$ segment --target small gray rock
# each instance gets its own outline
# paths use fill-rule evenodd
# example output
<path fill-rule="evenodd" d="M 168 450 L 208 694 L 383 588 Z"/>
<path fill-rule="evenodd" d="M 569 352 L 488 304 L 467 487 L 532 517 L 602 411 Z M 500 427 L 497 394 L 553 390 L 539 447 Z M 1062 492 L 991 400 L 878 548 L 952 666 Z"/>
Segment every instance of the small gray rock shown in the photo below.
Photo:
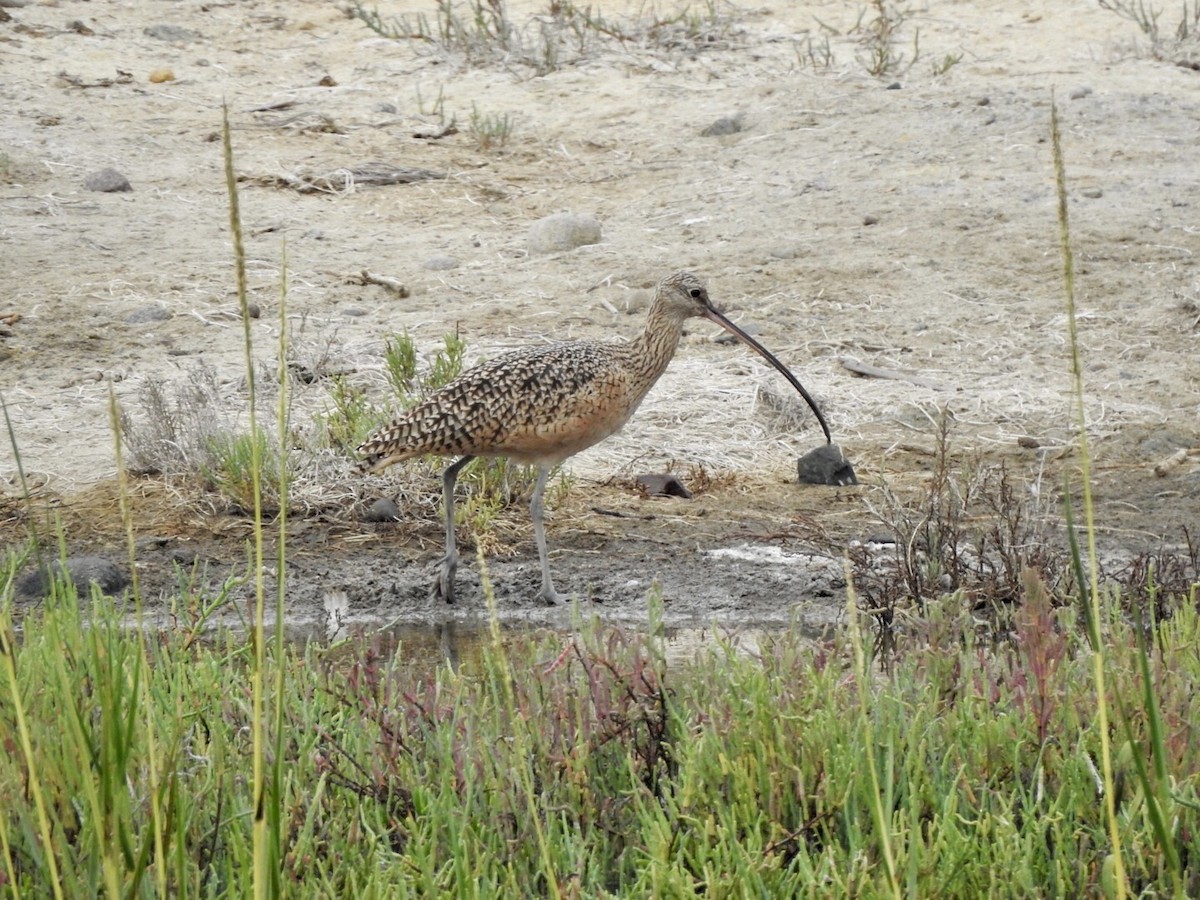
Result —
<path fill-rule="evenodd" d="M 601 229 L 599 221 L 594 216 L 569 213 L 559 213 L 540 219 L 532 224 L 527 235 L 527 248 L 531 254 L 538 254 L 571 250 L 581 246 L 599 243 L 601 239 Z"/>
<path fill-rule="evenodd" d="M 346 317 L 356 318 L 366 316 L 368 311 L 363 308 L 355 306 L 347 306 L 340 310 L 342 315 Z"/>
<path fill-rule="evenodd" d="M 458 267 L 461 263 L 457 258 L 446 255 L 435 255 L 430 257 L 423 263 L 423 267 L 428 270 L 435 271 L 441 271 L 450 270 Z"/>
<path fill-rule="evenodd" d="M 804 246 L 798 243 L 777 245 L 769 250 L 769 256 L 776 259 L 787 260 L 794 259 L 805 254 L 805 250 Z"/>
<path fill-rule="evenodd" d="M 1156 428 L 1138 440 L 1136 446 L 1137 451 L 1144 459 L 1155 462 L 1174 453 L 1179 450 L 1189 448 L 1194 445 L 1194 436 L 1187 432 Z"/>
<path fill-rule="evenodd" d="M 98 171 L 91 173 L 84 178 L 83 186 L 86 190 L 98 192 L 128 192 L 134 190 L 125 176 L 111 167 L 107 167 Z"/>
<path fill-rule="evenodd" d="M 363 520 L 369 522 L 389 522 L 398 521 L 400 517 L 400 510 L 394 501 L 388 498 L 379 498 L 363 513 Z"/>
<path fill-rule="evenodd" d="M 91 583 L 95 583 L 103 593 L 110 595 L 117 593 L 129 584 L 128 574 L 119 566 L 106 558 L 95 556 L 78 556 L 54 561 L 51 565 L 26 573 L 17 583 L 17 593 L 30 600 L 44 597 L 49 591 L 52 580 L 65 577 L 74 583 L 80 595 L 86 594 Z"/>
<path fill-rule="evenodd" d="M 797 467 L 799 482 L 809 484 L 843 486 L 858 484 L 857 478 L 851 465 L 844 455 L 840 447 L 833 444 L 825 444 L 816 448 L 798 459 Z"/>
<path fill-rule="evenodd" d="M 744 119 L 743 114 L 739 113 L 734 115 L 719 118 L 702 130 L 699 135 L 706 137 L 723 136 L 738 133 L 744 130 Z"/>
<path fill-rule="evenodd" d="M 1082 189 L 1080 193 L 1083 197 L 1091 199 L 1100 199 L 1103 195 L 1103 189 L 1096 187 Z"/>
<path fill-rule="evenodd" d="M 1074 88 L 1068 93 L 1069 99 L 1074 100 L 1082 99 L 1093 93 L 1093 89 L 1089 86 L 1085 85 L 1081 85 Z"/>
<path fill-rule="evenodd" d="M 128 324 L 143 324 L 168 320 L 172 317 L 171 312 L 163 306 L 158 304 L 151 304 L 134 310 L 124 317 L 124 321 Z"/>
<path fill-rule="evenodd" d="M 147 27 L 143 30 L 143 34 L 154 39 L 170 42 L 192 43 L 201 39 L 201 34 L 180 26 L 165 24 L 160 24 Z"/>

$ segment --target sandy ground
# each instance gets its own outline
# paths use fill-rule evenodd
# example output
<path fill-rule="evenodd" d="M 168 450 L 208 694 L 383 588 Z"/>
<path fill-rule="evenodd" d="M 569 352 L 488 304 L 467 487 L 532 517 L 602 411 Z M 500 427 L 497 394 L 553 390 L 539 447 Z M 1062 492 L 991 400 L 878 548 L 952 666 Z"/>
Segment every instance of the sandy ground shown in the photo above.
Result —
<path fill-rule="evenodd" d="M 988 465 L 1004 462 L 1053 513 L 1063 470 L 1075 466 L 1065 306 L 1049 132 L 1052 95 L 1058 102 L 1069 183 L 1089 435 L 1095 452 L 1098 516 L 1106 542 L 1130 553 L 1178 540 L 1200 517 L 1200 457 L 1183 455 L 1161 476 L 1154 465 L 1200 443 L 1200 73 L 1152 54 L 1136 27 L 1091 2 L 956 2 L 906 6 L 895 52 L 920 56 L 908 70 L 876 78 L 867 73 L 859 4 L 762 1 L 717 7 L 724 18 L 694 36 L 669 28 L 646 40 L 597 42 L 543 75 L 513 60 L 477 66 L 425 43 L 386 41 L 331 2 L 53 2 L 13 8 L 0 36 L 0 387 L 38 502 L 62 515 L 72 547 L 118 553 L 107 390 L 135 417 L 145 379 L 185 380 L 199 360 L 214 367 L 234 409 L 245 386 L 219 132 L 222 100 L 229 106 L 245 231 L 256 357 L 273 367 L 285 247 L 289 322 L 296 353 L 356 379 L 382 402 L 382 337 L 405 329 L 426 348 L 457 327 L 475 359 L 541 340 L 635 335 L 655 281 L 680 267 L 702 274 L 714 299 L 792 367 L 818 399 L 864 484 L 855 489 L 804 488 L 793 483 L 795 459 L 821 437 L 777 377 L 742 348 L 716 343 L 713 326 L 693 324 L 673 365 L 625 432 L 574 459 L 572 489 L 549 516 L 559 586 L 592 598 L 602 613 L 637 618 L 650 583 L 660 581 L 670 616 L 680 619 L 827 621 L 840 604 L 839 542 L 875 533 L 882 490 L 920 490 L 939 408 L 953 413 L 955 453 Z M 424 596 L 428 564 L 437 554 L 437 514 L 398 526 L 364 526 L 350 514 L 296 523 L 289 589 L 297 619 L 343 614 L 419 620 L 443 616 Z M 146 583 L 164 590 L 177 563 L 218 581 L 241 556 L 246 523 L 201 508 L 152 483 L 137 484 Z M 527 529 L 491 565 L 505 614 L 535 617 L 536 562 Z M 352 169 L 372 161 L 444 173 L 444 179 L 301 193 L 279 178 Z M 598 218 L 603 240 L 569 252 L 529 254 L 525 236 L 535 220 L 563 210 Z M 724 476 L 694 501 L 643 499 L 624 485 L 630 474 L 699 465 Z M 17 542 L 25 528 L 9 441 L 0 452 L 5 538 Z M 458 617 L 479 612 L 479 576 L 468 548 Z M 85 177 L 109 166 L 128 177 L 132 192 L 87 191 Z M 483 147 L 471 118 L 512 127 L 506 142 Z M 327 383 L 298 387 L 298 410 L 323 409 Z M 408 297 L 359 281 L 364 268 L 404 283 Z M 843 363 L 849 358 L 908 377 L 856 378 Z M 384 15 L 433 11 L 425 1 L 380 3 Z M 707 125 L 739 116 L 737 133 L 703 137 Z M 597 4 L 614 21 L 646 5 Z M 517 24 L 546 4 L 511 4 Z M 455 258 L 457 268 L 428 268 L 441 255 Z M 451 119 L 459 132 L 430 140 Z"/>

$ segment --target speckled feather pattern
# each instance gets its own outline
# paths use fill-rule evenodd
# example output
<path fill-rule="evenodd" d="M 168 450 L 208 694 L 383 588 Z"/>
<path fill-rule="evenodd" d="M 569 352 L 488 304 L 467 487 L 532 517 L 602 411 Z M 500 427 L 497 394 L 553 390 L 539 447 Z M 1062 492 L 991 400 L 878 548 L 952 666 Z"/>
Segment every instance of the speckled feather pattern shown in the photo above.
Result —
<path fill-rule="evenodd" d="M 404 459 L 423 454 L 454 456 L 507 456 L 524 463 L 553 465 L 609 436 L 622 427 L 663 372 L 676 350 L 685 318 L 699 314 L 708 301 L 700 280 L 686 272 L 667 277 L 659 286 L 643 333 L 632 342 L 579 341 L 553 344 L 506 353 L 469 370 L 391 422 L 358 448 L 364 470 L 378 471 Z M 699 300 L 687 295 L 693 289 L 700 289 Z"/>

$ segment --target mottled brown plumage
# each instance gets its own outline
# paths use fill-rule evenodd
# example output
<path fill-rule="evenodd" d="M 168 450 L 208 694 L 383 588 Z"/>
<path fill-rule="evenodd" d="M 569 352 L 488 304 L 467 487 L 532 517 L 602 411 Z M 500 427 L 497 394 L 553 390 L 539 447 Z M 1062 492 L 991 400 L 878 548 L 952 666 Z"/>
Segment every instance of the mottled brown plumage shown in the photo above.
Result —
<path fill-rule="evenodd" d="M 453 577 L 457 562 L 453 525 L 453 488 L 459 469 L 475 456 L 505 456 L 540 468 L 531 507 L 543 578 L 542 597 L 550 603 L 558 600 L 549 572 L 542 517 L 543 495 L 550 468 L 616 432 L 624 425 L 672 360 L 686 319 L 699 315 L 718 323 L 756 351 L 787 377 L 814 410 L 828 441 L 830 432 L 814 402 L 793 375 L 763 347 L 731 323 L 712 306 L 703 283 L 692 273 L 678 272 L 660 281 L 643 332 L 630 343 L 583 341 L 554 344 L 511 352 L 471 369 L 392 421 L 358 449 L 365 469 L 374 472 L 410 457 L 428 454 L 464 457 L 448 467 L 443 478 L 447 547 L 434 592 L 449 602 L 453 597 Z"/>

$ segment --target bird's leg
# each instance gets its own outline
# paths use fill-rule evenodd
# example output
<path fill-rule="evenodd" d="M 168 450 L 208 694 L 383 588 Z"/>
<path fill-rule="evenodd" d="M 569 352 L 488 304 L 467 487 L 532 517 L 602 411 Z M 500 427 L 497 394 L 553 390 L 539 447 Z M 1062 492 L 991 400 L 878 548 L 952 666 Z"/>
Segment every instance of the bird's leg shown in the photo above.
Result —
<path fill-rule="evenodd" d="M 440 563 L 438 574 L 431 592 L 432 598 L 450 603 L 454 602 L 454 582 L 458 561 L 454 516 L 454 491 L 458 474 L 462 468 L 475 457 L 467 455 L 452 464 L 443 472 L 443 495 L 445 520 L 446 552 Z"/>
<path fill-rule="evenodd" d="M 543 464 L 539 469 L 530 505 L 531 514 L 536 544 L 538 549 L 542 578 L 541 598 L 550 606 L 562 602 L 565 598 L 558 594 L 554 587 L 549 568 L 548 552 L 543 520 L 544 508 L 544 492 L 551 469 Z"/>

